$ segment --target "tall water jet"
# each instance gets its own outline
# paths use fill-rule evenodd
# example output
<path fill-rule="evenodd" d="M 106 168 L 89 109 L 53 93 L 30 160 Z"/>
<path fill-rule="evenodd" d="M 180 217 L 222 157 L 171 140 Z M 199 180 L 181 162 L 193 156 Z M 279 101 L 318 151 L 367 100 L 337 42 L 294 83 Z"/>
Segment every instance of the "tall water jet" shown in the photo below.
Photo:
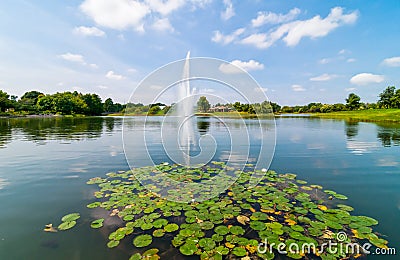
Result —
<path fill-rule="evenodd" d="M 183 154 L 184 159 L 186 166 L 190 166 L 190 156 L 191 148 L 195 146 L 196 138 L 193 123 L 194 125 L 193 115 L 194 109 L 193 104 L 193 97 L 191 88 L 190 83 L 190 51 L 188 51 L 185 61 L 183 69 L 182 79 L 179 85 L 179 100 L 177 108 L 178 124 L 180 128 L 179 133 L 179 147 Z"/>

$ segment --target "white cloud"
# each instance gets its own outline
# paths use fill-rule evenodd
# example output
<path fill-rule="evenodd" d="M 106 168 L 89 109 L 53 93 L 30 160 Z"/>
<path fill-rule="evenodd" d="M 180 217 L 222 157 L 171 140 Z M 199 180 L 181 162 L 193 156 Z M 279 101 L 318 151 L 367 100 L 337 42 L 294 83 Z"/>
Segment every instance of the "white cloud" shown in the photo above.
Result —
<path fill-rule="evenodd" d="M 300 42 L 302 38 L 308 37 L 314 39 L 326 36 L 335 29 L 341 26 L 354 23 L 358 18 L 358 12 L 356 11 L 346 14 L 343 13 L 343 8 L 339 7 L 331 8 L 330 14 L 325 18 L 321 18 L 319 15 L 307 20 L 297 20 L 285 23 L 273 28 L 267 32 L 256 32 L 241 39 L 236 41 L 239 35 L 235 37 L 231 37 L 229 41 L 225 41 L 224 44 L 235 42 L 243 44 L 252 45 L 260 49 L 265 49 L 271 47 L 277 40 L 283 40 L 287 46 L 295 46 Z M 218 30 L 212 39 L 223 38 L 224 35 L 221 35 Z M 279 22 L 281 18 L 267 18 L 271 21 Z M 260 18 L 259 21 L 253 20 L 256 25 L 261 24 L 263 19 Z M 217 42 L 224 42 L 221 40 L 219 41 L 213 40 Z M 291 13 L 295 13 L 298 11 L 294 11 Z"/>
<path fill-rule="evenodd" d="M 103 37 L 106 35 L 104 31 L 101 30 L 96 27 L 89 27 L 81 26 L 79 27 L 75 27 L 73 31 L 75 34 L 79 34 L 85 36 L 90 36 Z"/>
<path fill-rule="evenodd" d="M 136 0 L 115 0 L 111 1 L 107 0 L 85 0 L 80 6 L 80 10 L 85 14 L 91 18 L 99 25 L 113 29 L 122 30 L 132 28 L 138 31 L 143 31 L 143 21 L 144 17 L 150 13 L 150 7 L 144 3 L 140 2 Z"/>
<path fill-rule="evenodd" d="M 356 90 L 356 88 L 345 88 L 345 91 L 348 92 Z"/>
<path fill-rule="evenodd" d="M 108 71 L 108 74 L 107 72 L 106 76 L 108 79 L 119 80 L 125 79 L 125 77 L 121 75 L 115 74 L 114 71 Z"/>
<path fill-rule="evenodd" d="M 164 16 L 165 16 L 178 9 L 184 6 L 185 4 L 185 0 L 169 0 L 165 1 L 159 0 L 146 0 L 146 2 L 152 10 L 161 14 Z"/>
<path fill-rule="evenodd" d="M 84 65 L 86 64 L 86 63 L 83 56 L 79 54 L 73 54 L 68 52 L 68 53 L 63 54 L 59 55 L 59 57 L 67 61 L 73 62 L 80 63 Z"/>
<path fill-rule="evenodd" d="M 243 73 L 242 69 L 248 72 L 254 70 L 260 70 L 264 69 L 264 65 L 254 60 L 244 61 L 237 60 L 233 60 L 230 64 L 226 64 L 224 63 L 219 66 L 219 70 L 227 74 L 234 74 Z"/>
<path fill-rule="evenodd" d="M 271 12 L 259 12 L 257 18 L 253 19 L 252 20 L 251 22 L 253 27 L 259 27 L 266 24 L 278 24 L 288 22 L 293 20 L 301 13 L 300 9 L 296 8 L 292 8 L 287 14 L 278 14 Z"/>
<path fill-rule="evenodd" d="M 296 92 L 298 92 L 305 91 L 306 89 L 300 85 L 296 84 L 295 84 L 291 86 L 292 90 Z"/>
<path fill-rule="evenodd" d="M 102 89 L 108 89 L 108 86 L 102 85 L 98 85 L 97 88 Z"/>
<path fill-rule="evenodd" d="M 351 13 L 347 14 L 343 14 L 343 8 L 339 7 L 334 7 L 336 8 L 332 8 L 330 13 L 327 17 L 323 19 L 318 15 L 308 20 L 291 22 L 291 23 L 282 25 L 279 29 L 283 32 L 288 34 L 282 39 L 284 40 L 288 46 L 294 46 L 298 44 L 303 37 L 309 37 L 313 39 L 326 36 L 332 31 L 338 27 L 347 24 L 353 24 L 358 18 L 358 12 L 355 11 Z"/>
<path fill-rule="evenodd" d="M 324 74 L 314 77 L 310 78 L 310 81 L 328 81 L 332 79 L 337 77 L 337 75 L 330 74 L 324 73 Z"/>
<path fill-rule="evenodd" d="M 350 52 L 350 51 L 346 49 L 343 49 L 339 51 L 338 54 L 340 55 L 349 54 Z"/>
<path fill-rule="evenodd" d="M 399 56 L 397 57 L 393 57 L 384 59 L 382 63 L 384 65 L 391 67 L 400 67 L 400 58 Z"/>
<path fill-rule="evenodd" d="M 234 16 L 235 16 L 235 13 L 233 5 L 231 1 L 232 0 L 225 0 L 223 1 L 226 8 L 221 14 L 221 18 L 226 21 L 227 20 L 228 20 Z"/>
<path fill-rule="evenodd" d="M 354 76 L 350 79 L 350 83 L 357 85 L 367 85 L 373 83 L 380 83 L 384 81 L 384 76 L 375 74 L 367 73 L 361 73 Z"/>
<path fill-rule="evenodd" d="M 265 88 L 260 87 L 253 89 L 257 92 L 264 93 L 268 91 L 268 88 Z"/>
<path fill-rule="evenodd" d="M 157 20 L 156 20 L 152 26 L 152 28 L 158 31 L 162 31 L 165 32 L 169 31 L 170 32 L 174 32 L 174 29 L 171 24 L 168 18 L 161 18 Z"/>
<path fill-rule="evenodd" d="M 90 67 L 94 69 L 97 69 L 98 67 L 98 65 L 93 63 L 88 65 L 90 66 Z"/>
<path fill-rule="evenodd" d="M 356 59 L 352 58 L 350 58 L 346 60 L 346 62 L 351 63 L 356 61 Z"/>
<path fill-rule="evenodd" d="M 223 44 L 224 45 L 228 44 L 238 39 L 238 35 L 239 36 L 245 32 L 245 30 L 244 28 L 240 28 L 236 30 L 231 34 L 227 35 L 222 34 L 220 31 L 214 31 L 214 34 L 211 40 L 214 42 Z"/>
<path fill-rule="evenodd" d="M 323 64 L 327 64 L 332 61 L 330 60 L 332 59 L 324 58 L 322 60 L 321 58 L 318 62 L 318 63 Z"/>
<path fill-rule="evenodd" d="M 234 60 L 231 62 L 234 66 L 235 65 L 242 68 L 243 70 L 247 71 L 260 70 L 264 69 L 264 65 L 258 62 L 259 61 L 252 60 L 246 61 Z"/>
<path fill-rule="evenodd" d="M 260 49 L 265 49 L 270 47 L 273 43 L 274 42 L 267 39 L 268 38 L 267 34 L 263 33 L 255 33 L 245 38 L 240 41 L 241 44 L 252 45 Z"/>

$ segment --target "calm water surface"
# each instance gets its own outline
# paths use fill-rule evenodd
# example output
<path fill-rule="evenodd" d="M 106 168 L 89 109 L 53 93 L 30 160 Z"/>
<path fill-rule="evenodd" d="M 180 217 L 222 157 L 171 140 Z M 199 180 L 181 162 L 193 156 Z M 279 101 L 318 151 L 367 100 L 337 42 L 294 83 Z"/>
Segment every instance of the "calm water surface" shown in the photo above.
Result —
<path fill-rule="evenodd" d="M 132 248 L 123 246 L 110 250 L 106 246 L 108 234 L 114 226 L 109 226 L 99 230 L 90 229 L 90 222 L 101 213 L 86 208 L 86 204 L 94 201 L 93 193 L 97 187 L 87 185 L 86 180 L 96 176 L 104 176 L 107 172 L 128 169 L 122 146 L 122 118 L 44 118 L 0 119 L 0 203 L 2 207 L 0 214 L 0 259 L 128 259 Z M 300 179 L 332 189 L 349 197 L 347 203 L 355 208 L 355 214 L 372 216 L 380 221 L 377 231 L 387 236 L 391 246 L 400 250 L 400 152 L 400 125 L 384 125 L 369 123 L 348 123 L 334 120 L 303 118 L 278 118 L 276 122 L 277 143 L 271 169 L 283 173 L 287 172 L 296 173 Z M 71 212 L 80 212 L 82 216 L 75 228 L 67 232 L 49 233 L 43 232 L 44 225 L 50 223 L 58 225 L 62 216 Z M 209 133 L 213 135 L 224 144 L 226 134 L 218 122 L 202 118 L 197 125 L 200 134 Z M 143 127 L 142 118 L 128 118 L 129 131 L 141 131 Z M 149 148 L 157 151 L 161 143 L 154 141 Z M 155 155 L 155 160 L 165 161 L 165 155 L 161 153 Z M 221 157 L 226 147 L 222 144 L 216 154 Z M 370 259 L 396 259 L 396 257 L 375 257 Z M 237 126 L 233 132 L 239 134 L 244 130 Z M 155 128 L 162 119 L 154 117 Z M 143 148 L 138 147 L 138 161 Z M 257 151 L 257 145 L 253 145 L 251 153 Z"/>

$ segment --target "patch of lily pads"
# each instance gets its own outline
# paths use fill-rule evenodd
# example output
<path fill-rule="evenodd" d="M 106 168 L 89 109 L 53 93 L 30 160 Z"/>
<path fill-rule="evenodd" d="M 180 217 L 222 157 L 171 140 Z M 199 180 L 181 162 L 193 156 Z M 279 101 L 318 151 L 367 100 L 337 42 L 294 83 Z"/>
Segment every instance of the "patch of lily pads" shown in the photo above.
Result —
<path fill-rule="evenodd" d="M 100 189 L 94 193 L 96 200 L 86 206 L 90 208 L 102 208 L 109 212 L 110 218 L 120 218 L 123 224 L 109 234 L 107 246 L 111 248 L 116 247 L 121 243 L 131 246 L 134 253 L 130 259 L 159 259 L 159 249 L 150 247 L 159 239 L 169 243 L 176 249 L 173 253 L 188 256 L 196 255 L 201 259 L 227 259 L 249 257 L 246 259 L 271 259 L 279 255 L 277 247 L 280 243 L 302 245 L 306 243 L 314 244 L 317 248 L 323 244 L 337 241 L 337 234 L 343 232 L 348 236 L 346 242 L 361 244 L 368 242 L 376 247 L 387 248 L 388 242 L 372 230 L 379 222 L 371 217 L 352 215 L 353 207 L 342 203 L 348 197 L 330 190 L 324 190 L 320 185 L 311 185 L 302 180 L 298 180 L 294 174 L 279 174 L 273 171 L 255 173 L 264 176 L 257 186 L 249 187 L 249 181 L 254 171 L 250 169 L 234 173 L 240 177 L 225 193 L 211 199 L 200 202 L 182 203 L 166 200 L 154 189 L 150 192 L 137 180 L 139 175 L 142 182 L 146 177 L 149 183 L 157 180 L 157 174 L 151 174 L 157 171 L 162 171 L 174 180 L 194 182 L 210 179 L 226 170 L 226 164 L 219 162 L 214 162 L 201 168 L 192 169 L 175 165 L 163 164 L 156 166 L 109 173 L 105 178 L 98 177 L 91 179 L 86 183 L 97 185 Z M 336 259 L 356 257 L 356 253 L 331 250 L 319 255 L 308 251 L 288 254 L 287 256 L 294 259 L 318 257 L 325 259 Z M 266 240 L 270 244 L 274 243 L 273 252 L 259 252 L 258 245 Z M 177 190 L 171 192 L 178 199 L 182 196 L 196 196 L 196 191 Z M 60 226 L 67 229 L 73 227 L 75 218 L 67 215 Z M 91 228 L 99 228 L 103 226 L 104 218 L 92 221 Z"/>
<path fill-rule="evenodd" d="M 76 221 L 80 218 L 80 214 L 78 213 L 71 213 L 66 215 L 61 218 L 62 223 L 58 225 L 57 230 L 54 226 L 53 228 L 53 224 L 47 224 L 44 229 L 45 232 L 57 232 L 58 230 L 63 231 L 68 230 L 74 227 L 77 223 Z"/>

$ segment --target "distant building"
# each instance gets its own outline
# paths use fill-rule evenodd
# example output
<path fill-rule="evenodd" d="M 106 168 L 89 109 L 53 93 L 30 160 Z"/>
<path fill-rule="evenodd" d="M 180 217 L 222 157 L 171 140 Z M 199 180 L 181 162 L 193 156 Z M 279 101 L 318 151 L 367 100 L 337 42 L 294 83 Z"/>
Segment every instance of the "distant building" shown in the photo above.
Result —
<path fill-rule="evenodd" d="M 212 112 L 228 112 L 232 111 L 232 108 L 225 106 L 217 106 L 210 108 L 209 111 Z"/>

